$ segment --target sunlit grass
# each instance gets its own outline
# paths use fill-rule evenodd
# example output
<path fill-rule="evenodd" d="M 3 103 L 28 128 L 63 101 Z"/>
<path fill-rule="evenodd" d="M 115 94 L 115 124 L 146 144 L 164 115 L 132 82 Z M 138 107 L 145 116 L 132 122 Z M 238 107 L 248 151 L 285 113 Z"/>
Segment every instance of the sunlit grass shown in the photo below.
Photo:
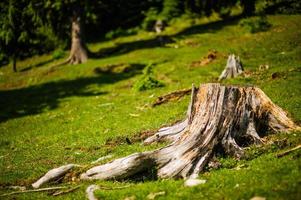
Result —
<path fill-rule="evenodd" d="M 135 36 L 125 37 L 88 45 L 92 52 L 126 43 L 123 49 L 110 56 L 91 59 L 85 64 L 51 67 L 52 62 L 39 66 L 35 66 L 52 59 L 52 54 L 36 57 L 18 63 L 20 72 L 12 74 L 10 66 L 1 68 L 0 83 L 0 117 L 2 121 L 0 125 L 0 185 L 29 185 L 49 169 L 68 163 L 86 164 L 104 155 L 111 154 L 116 158 L 136 152 L 158 148 L 158 146 L 143 146 L 138 143 L 129 145 L 122 141 L 119 145 L 105 146 L 106 141 L 119 137 L 131 137 L 142 131 L 155 129 L 183 118 L 185 114 L 189 98 L 155 107 L 149 107 L 157 96 L 179 89 L 188 88 L 193 84 L 216 82 L 225 65 L 228 53 L 235 53 L 240 56 L 249 76 L 225 81 L 224 84 L 254 85 L 259 87 L 277 104 L 286 110 L 295 121 L 300 123 L 301 119 L 301 83 L 301 45 L 300 15 L 290 16 L 281 15 L 267 17 L 273 26 L 269 31 L 251 34 L 240 27 L 237 20 L 224 23 L 214 23 L 207 25 L 201 20 L 192 25 L 183 21 L 179 21 L 167 31 L 173 42 L 165 46 L 142 42 L 155 39 L 156 35 L 142 32 Z M 135 185 L 124 190 L 98 191 L 98 197 L 106 199 L 123 199 L 132 195 L 144 200 L 149 192 L 167 191 L 165 195 L 157 199 L 248 199 L 253 196 L 259 195 L 275 199 L 300 199 L 300 154 L 295 154 L 279 159 L 274 157 L 278 149 L 272 152 L 267 152 L 246 162 L 249 167 L 238 170 L 224 168 L 206 173 L 200 176 L 208 180 L 207 184 L 193 188 L 183 188 L 183 180 L 162 180 L 133 183 Z M 141 76 L 141 69 L 131 69 L 129 73 L 95 74 L 95 68 L 117 63 L 124 63 L 146 65 L 153 62 L 155 78 L 165 83 L 164 87 L 141 92 L 133 91 L 132 86 Z M 218 52 L 216 60 L 206 66 L 192 67 L 190 63 L 201 59 L 212 49 Z M 83 199 L 85 186 L 90 183 L 84 183 L 83 187 L 72 193 L 56 199 Z M 44 194 L 27 194 L 17 196 L 23 199 L 45 199 L 51 197 Z M 270 69 L 263 71 L 259 70 L 259 65 L 268 64 Z M 290 140 L 300 142 L 300 131 Z M 124 185 L 117 182 L 98 182 L 107 185 Z M 277 72 L 281 75 L 273 79 L 272 74 Z"/>

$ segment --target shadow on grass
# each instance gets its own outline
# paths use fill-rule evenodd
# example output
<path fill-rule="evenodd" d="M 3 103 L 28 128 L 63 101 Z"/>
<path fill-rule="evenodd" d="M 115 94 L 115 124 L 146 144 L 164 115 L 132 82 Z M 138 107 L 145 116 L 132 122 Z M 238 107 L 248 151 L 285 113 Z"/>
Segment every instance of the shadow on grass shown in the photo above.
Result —
<path fill-rule="evenodd" d="M 94 84 L 109 84 L 129 78 L 139 73 L 144 66 L 136 64 L 132 64 L 120 70 L 120 66 L 109 66 L 109 68 L 105 70 L 101 68 L 94 70 L 96 76 L 80 78 L 75 80 L 65 80 L 47 83 L 40 85 L 26 88 L 11 90 L 0 91 L 0 122 L 10 119 L 40 113 L 45 109 L 54 109 L 58 107 L 60 102 L 63 98 L 74 96 L 94 96 L 104 94 L 105 92 L 88 91 L 87 86 Z M 101 49 L 97 52 L 92 53 L 91 58 L 99 58 L 110 57 L 125 54 L 134 50 L 161 47 L 165 47 L 166 44 L 173 43 L 175 38 L 179 38 L 190 35 L 211 32 L 211 33 L 216 32 L 226 26 L 237 24 L 242 15 L 238 15 L 227 19 L 199 25 L 192 26 L 182 31 L 171 36 L 158 36 L 152 39 L 121 43 L 114 47 Z M 24 69 L 21 71 L 26 71 L 34 67 L 38 67 L 53 61 L 49 60 Z"/>
<path fill-rule="evenodd" d="M 72 80 L 64 80 L 37 85 L 19 89 L 9 90 L 0 90 L 0 122 L 15 118 L 42 113 L 44 111 L 50 110 L 58 108 L 60 103 L 64 98 L 77 96 L 79 97 L 96 96 L 105 94 L 108 92 L 101 91 L 89 90 L 88 86 L 94 84 L 101 85 L 106 84 L 110 84 L 127 79 L 141 73 L 141 71 L 145 66 L 141 64 L 127 64 L 125 69 L 119 69 L 120 71 L 109 70 L 104 72 L 95 69 L 101 69 L 98 67 L 94 69 L 95 76 L 89 77 L 85 77 Z"/>
<path fill-rule="evenodd" d="M 225 27 L 238 24 L 239 20 L 244 17 L 242 16 L 244 15 L 236 15 L 223 20 L 219 20 L 217 21 L 211 22 L 204 24 L 195 25 L 181 31 L 174 35 L 172 36 L 175 37 L 180 37 L 192 35 L 196 34 L 209 33 L 215 33 Z"/>
<path fill-rule="evenodd" d="M 169 36 L 165 35 L 161 35 L 151 39 L 143 40 L 128 42 L 117 44 L 116 46 L 107 48 L 103 48 L 96 52 L 90 52 L 90 58 L 102 58 L 116 56 L 128 53 L 135 50 L 143 49 L 147 49 L 159 47 L 163 47 L 167 48 L 166 45 L 175 42 L 174 38 L 179 38 L 196 34 L 209 33 L 214 33 L 222 29 L 223 27 L 237 24 L 243 15 L 236 15 L 223 20 L 220 20 L 203 24 L 192 26 L 177 33 Z"/>
<path fill-rule="evenodd" d="M 103 58 L 107 57 L 116 56 L 128 53 L 132 51 L 143 49 L 147 49 L 159 47 L 163 47 L 168 48 L 164 45 L 176 42 L 171 37 L 161 35 L 163 36 L 157 36 L 154 38 L 146 40 L 142 40 L 130 42 L 121 43 L 113 47 L 103 48 L 96 52 L 90 52 L 90 57 L 93 58 Z"/>
<path fill-rule="evenodd" d="M 52 59 L 49 59 L 45 61 L 40 62 L 36 64 L 31 65 L 20 70 L 18 71 L 23 72 L 28 71 L 34 68 L 37 68 L 43 66 L 52 62 L 56 60 L 57 59 L 50 58 Z"/>

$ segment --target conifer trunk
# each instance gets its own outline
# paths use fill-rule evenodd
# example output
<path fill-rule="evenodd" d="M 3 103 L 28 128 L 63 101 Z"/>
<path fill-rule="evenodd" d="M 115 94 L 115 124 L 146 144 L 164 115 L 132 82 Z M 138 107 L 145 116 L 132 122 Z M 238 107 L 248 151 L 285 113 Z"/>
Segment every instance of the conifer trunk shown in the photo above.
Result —
<path fill-rule="evenodd" d="M 71 41 L 72 39 L 70 55 L 68 59 L 69 63 L 72 64 L 77 64 L 84 63 L 87 61 L 88 57 L 88 52 L 85 43 L 84 39 L 82 23 L 81 16 L 79 11 L 75 11 L 73 16 L 72 19 L 72 26 Z"/>

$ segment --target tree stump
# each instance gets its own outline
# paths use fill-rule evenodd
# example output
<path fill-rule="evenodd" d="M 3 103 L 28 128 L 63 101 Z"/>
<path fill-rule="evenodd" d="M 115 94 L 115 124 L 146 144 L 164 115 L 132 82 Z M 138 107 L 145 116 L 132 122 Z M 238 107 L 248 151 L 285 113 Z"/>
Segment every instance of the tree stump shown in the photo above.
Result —
<path fill-rule="evenodd" d="M 229 78 L 233 78 L 237 76 L 243 72 L 243 67 L 241 62 L 239 56 L 236 57 L 233 53 L 232 55 L 229 55 L 227 62 L 227 63 L 226 67 L 222 73 L 219 78 L 219 80 L 221 80 Z"/>
<path fill-rule="evenodd" d="M 133 154 L 126 157 L 117 159 L 109 163 L 91 168 L 81 175 L 81 179 L 85 180 L 96 179 L 104 180 L 113 179 L 123 179 L 131 176 L 139 172 L 153 168 L 157 168 L 157 176 L 161 178 L 189 178 L 201 172 L 213 156 L 220 151 L 238 158 L 244 155 L 244 147 L 262 142 L 261 137 L 265 136 L 268 132 L 276 132 L 289 131 L 298 128 L 282 109 L 273 103 L 259 88 L 249 87 L 223 86 L 219 84 L 203 84 L 197 89 L 193 87 L 192 90 L 191 100 L 188 110 L 186 119 L 172 126 L 161 129 L 156 134 L 145 140 L 146 144 L 162 140 L 169 140 L 171 143 L 165 147 L 156 150 Z"/>
<path fill-rule="evenodd" d="M 157 34 L 159 34 L 165 30 L 166 24 L 163 20 L 157 20 L 155 24 L 154 29 Z"/>

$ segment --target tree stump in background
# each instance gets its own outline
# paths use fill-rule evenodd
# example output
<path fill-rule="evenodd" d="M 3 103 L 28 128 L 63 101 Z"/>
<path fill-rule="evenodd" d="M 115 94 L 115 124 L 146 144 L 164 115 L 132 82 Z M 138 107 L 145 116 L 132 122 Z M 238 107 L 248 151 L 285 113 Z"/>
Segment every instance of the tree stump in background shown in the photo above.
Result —
<path fill-rule="evenodd" d="M 229 55 L 227 62 L 227 63 L 226 67 L 222 73 L 219 78 L 219 80 L 221 80 L 229 78 L 233 78 L 237 76 L 243 72 L 243 67 L 241 62 L 239 56 L 236 57 L 233 53 L 232 55 Z"/>
<path fill-rule="evenodd" d="M 166 23 L 162 20 L 157 20 L 154 27 L 156 33 L 158 34 L 164 31 L 166 26 Z"/>
<path fill-rule="evenodd" d="M 201 172 L 213 156 L 220 151 L 238 158 L 244 155 L 244 147 L 262 142 L 261 137 L 265 136 L 268 132 L 277 132 L 288 131 L 298 128 L 281 108 L 274 104 L 259 88 L 249 87 L 223 86 L 219 84 L 203 84 L 198 89 L 192 88 L 191 102 L 188 108 L 187 116 L 185 120 L 172 126 L 161 129 L 156 134 L 145 140 L 146 144 L 163 140 L 169 140 L 171 143 L 165 147 L 156 150 L 133 154 L 126 157 L 117 159 L 109 163 L 91 168 L 81 175 L 81 179 L 85 180 L 96 179 L 104 180 L 113 179 L 123 179 L 131 176 L 137 173 L 153 168 L 157 168 L 157 176 L 161 178 L 188 178 Z"/>

